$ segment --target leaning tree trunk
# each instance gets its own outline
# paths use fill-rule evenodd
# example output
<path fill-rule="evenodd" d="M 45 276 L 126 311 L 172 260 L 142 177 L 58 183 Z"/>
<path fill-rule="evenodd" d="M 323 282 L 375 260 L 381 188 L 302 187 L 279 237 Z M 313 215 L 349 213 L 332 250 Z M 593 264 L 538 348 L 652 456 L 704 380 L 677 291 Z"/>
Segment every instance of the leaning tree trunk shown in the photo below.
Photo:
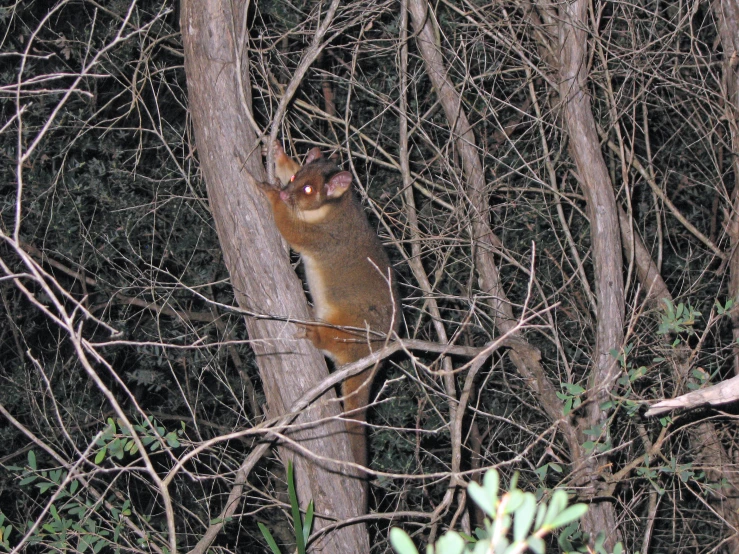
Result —
<path fill-rule="evenodd" d="M 575 96 L 568 112 L 577 119 L 567 130 L 580 134 L 572 139 L 574 143 L 585 140 L 591 141 L 586 150 L 575 154 L 580 173 L 589 188 L 586 192 L 590 207 L 593 242 L 596 270 L 598 302 L 608 320 L 599 322 L 596 350 L 599 354 L 590 383 L 606 383 L 605 375 L 615 369 L 615 360 L 609 355 L 610 349 L 621 347 L 624 310 L 620 247 L 615 199 L 600 152 L 593 118 L 585 99 Z M 450 80 L 440 50 L 436 47 L 428 3 L 424 0 L 410 0 L 409 8 L 416 33 L 416 41 L 427 71 L 453 131 L 467 181 L 465 192 L 472 208 L 472 239 L 478 242 L 476 264 L 481 288 L 490 296 L 497 329 L 502 334 L 512 332 L 515 320 L 511 306 L 502 289 L 493 259 L 493 234 L 487 223 L 484 173 L 476 151 L 475 138 L 458 93 Z M 583 440 L 582 428 L 579 435 L 563 415 L 553 387 L 544 374 L 538 351 L 526 345 L 523 341 L 520 345 L 511 349 L 511 359 L 523 377 L 531 385 L 552 420 L 561 422 L 561 429 L 569 445 L 573 464 L 582 477 L 595 482 L 604 472 L 594 457 L 587 455 L 580 445 Z M 612 548 L 617 539 L 616 515 L 611 503 L 592 504 L 582 527 L 594 537 L 602 530 L 608 534 L 606 544 Z M 587 430 L 601 420 L 600 402 L 596 402 L 582 423 Z M 583 159 L 596 163 L 596 153 L 599 157 L 599 168 L 581 167 Z M 605 395 L 607 391 L 591 387 L 595 394 Z"/>
<path fill-rule="evenodd" d="M 255 187 L 255 180 L 265 180 L 257 134 L 250 124 L 250 84 L 248 72 L 238 73 L 239 38 L 232 33 L 242 27 L 244 3 L 224 0 L 183 0 L 181 18 L 189 99 L 200 163 L 207 186 L 210 205 L 237 301 L 241 307 L 256 312 L 310 319 L 301 283 L 290 266 L 288 254 L 276 229 L 265 201 Z M 339 521 L 360 515 L 363 509 L 361 483 L 350 475 L 351 471 L 330 460 L 351 460 L 351 454 L 343 423 L 339 418 L 339 405 L 331 391 L 325 397 L 334 401 L 321 401 L 296 419 L 302 430 L 288 434 L 300 447 L 320 456 L 323 461 L 309 460 L 284 446 L 280 451 L 283 460 L 293 459 L 296 470 L 298 492 L 304 507 L 311 498 L 315 502 L 318 529 L 327 524 L 323 516 Z M 282 322 L 247 318 L 246 325 L 257 359 L 271 417 L 287 413 L 303 393 L 327 377 L 328 371 L 322 356 L 306 340 L 294 340 L 295 326 Z M 369 552 L 369 540 L 363 524 L 336 529 L 313 547 L 323 553 Z"/>

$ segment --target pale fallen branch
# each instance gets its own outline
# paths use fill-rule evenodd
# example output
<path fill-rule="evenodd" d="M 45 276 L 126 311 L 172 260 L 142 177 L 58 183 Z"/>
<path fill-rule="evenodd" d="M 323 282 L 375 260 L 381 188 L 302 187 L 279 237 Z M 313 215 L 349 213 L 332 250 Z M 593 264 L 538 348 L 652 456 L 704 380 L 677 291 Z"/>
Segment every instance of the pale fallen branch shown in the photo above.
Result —
<path fill-rule="evenodd" d="M 739 375 L 732 378 L 709 387 L 690 392 L 672 399 L 663 400 L 653 405 L 645 414 L 645 416 L 651 416 L 656 415 L 679 408 L 693 408 L 706 405 L 714 406 L 734 401 L 739 399 Z"/>

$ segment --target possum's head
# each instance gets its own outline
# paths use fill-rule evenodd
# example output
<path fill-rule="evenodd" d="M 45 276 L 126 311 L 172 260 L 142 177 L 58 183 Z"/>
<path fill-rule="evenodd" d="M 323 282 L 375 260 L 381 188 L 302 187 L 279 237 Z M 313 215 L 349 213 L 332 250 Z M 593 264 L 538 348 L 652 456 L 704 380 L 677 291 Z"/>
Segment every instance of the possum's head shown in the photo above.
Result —
<path fill-rule="evenodd" d="M 341 171 L 332 161 L 322 158 L 319 148 L 314 148 L 308 154 L 305 165 L 292 177 L 286 186 L 280 193 L 281 200 L 294 210 L 300 212 L 301 218 L 309 220 L 320 214 L 322 219 L 333 204 L 339 202 L 351 186 L 351 174 L 346 171 Z"/>

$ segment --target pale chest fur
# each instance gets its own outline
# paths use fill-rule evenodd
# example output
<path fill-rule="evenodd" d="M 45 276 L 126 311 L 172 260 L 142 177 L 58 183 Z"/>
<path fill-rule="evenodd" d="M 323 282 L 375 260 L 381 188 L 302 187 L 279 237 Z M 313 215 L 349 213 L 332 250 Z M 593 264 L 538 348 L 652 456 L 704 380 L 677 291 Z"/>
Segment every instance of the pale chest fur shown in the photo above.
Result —
<path fill-rule="evenodd" d="M 322 222 L 328 214 L 332 207 L 327 204 L 316 209 L 310 210 L 296 210 L 296 218 L 303 223 L 314 224 Z"/>
<path fill-rule="evenodd" d="M 302 254 L 302 259 L 306 277 L 314 305 L 314 315 L 317 320 L 327 321 L 331 316 L 332 310 L 328 298 L 328 291 L 325 279 L 319 268 L 319 264 L 307 254 Z"/>

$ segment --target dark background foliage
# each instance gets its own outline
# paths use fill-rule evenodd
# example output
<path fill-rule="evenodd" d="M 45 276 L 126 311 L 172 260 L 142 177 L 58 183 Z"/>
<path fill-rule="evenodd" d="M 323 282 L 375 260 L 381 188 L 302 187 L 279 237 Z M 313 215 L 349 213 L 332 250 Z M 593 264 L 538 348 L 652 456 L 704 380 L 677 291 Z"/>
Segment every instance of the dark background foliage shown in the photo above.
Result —
<path fill-rule="evenodd" d="M 1 7 L 0 80 L 0 253 L 6 278 L 0 282 L 0 404 L 17 422 L 0 427 L 0 511 L 15 528 L 8 545 L 18 544 L 29 520 L 48 523 L 30 536 L 37 550 L 118 545 L 137 552 L 162 543 L 163 513 L 157 493 L 131 452 L 94 461 L 108 437 L 100 435 L 119 415 L 82 365 L 70 332 L 95 345 L 94 370 L 128 415 L 148 434 L 144 413 L 170 433 L 185 430 L 151 456 L 162 475 L 183 455 L 206 440 L 253 426 L 261 420 L 264 398 L 216 237 L 190 127 L 177 8 L 172 2 L 27 2 Z M 734 452 L 733 413 L 703 412 L 674 423 L 639 417 L 640 402 L 677 394 L 686 384 L 677 380 L 671 360 L 676 348 L 687 348 L 694 384 L 733 375 L 731 325 L 714 307 L 727 302 L 727 265 L 679 221 L 646 181 L 652 178 L 684 218 L 727 254 L 731 248 L 726 230 L 734 187 L 733 157 L 721 86 L 721 51 L 710 5 L 615 4 L 593 3 L 589 92 L 618 199 L 652 253 L 677 304 L 691 305 L 702 317 L 658 335 L 664 312 L 646 304 L 630 260 L 623 259 L 627 286 L 627 335 L 621 381 L 607 426 L 588 437 L 615 473 L 642 457 L 652 458 L 610 484 L 629 552 L 639 549 L 649 528 L 652 551 L 719 551 L 728 529 L 711 500 L 721 481 L 710 472 L 715 462 L 690 449 L 689 433 L 702 417 L 713 418 L 726 451 Z M 576 408 L 591 365 L 596 315 L 589 286 L 593 276 L 588 218 L 558 113 L 560 104 L 526 4 L 441 3 L 435 7 L 443 52 L 475 132 L 486 173 L 490 224 L 501 240 L 497 258 L 507 297 L 528 320 L 525 335 L 540 351 L 549 377 Z M 495 336 L 488 299 L 479 292 L 469 231 L 470 206 L 460 187 L 460 165 L 443 111 L 412 43 L 409 67 L 410 157 L 420 229 L 409 229 L 398 164 L 398 5 L 348 3 L 337 14 L 334 39 L 305 78 L 282 126 L 286 147 L 298 156 L 317 144 L 360 177 L 358 189 L 397 269 L 402 289 L 406 337 L 437 341 L 428 302 L 438 303 L 447 333 L 458 344 L 480 347 Z M 450 470 L 449 409 L 435 357 L 419 352 L 416 359 L 396 355 L 385 367 L 371 421 L 372 468 L 387 474 L 372 482 L 376 512 L 432 512 L 446 493 L 448 480 L 411 478 Z M 565 447 L 528 386 L 501 352 L 479 373 L 464 422 L 463 469 L 498 465 L 507 480 L 518 471 L 520 487 L 541 493 L 557 485 L 576 488 Z M 311 41 L 319 5 L 307 2 L 259 2 L 249 14 L 249 50 L 254 118 L 266 129 L 285 85 Z M 193 545 L 220 511 L 234 471 L 253 447 L 252 437 L 220 441 L 191 459 L 172 487 L 182 547 Z M 271 457 L 253 475 L 239 517 L 228 525 L 214 547 L 231 552 L 267 552 L 255 522 L 269 522 L 283 543 L 291 534 L 277 515 L 286 510 L 282 466 Z M 411 240 L 420 242 L 422 263 L 434 290 L 423 292 L 407 263 Z M 386 552 L 387 517 L 374 521 L 375 552 Z M 75 463 L 83 476 L 75 491 L 57 486 Z M 454 507 L 429 529 L 459 524 Z M 21 250 L 44 271 L 42 278 L 31 279 Z M 51 503 L 73 527 L 66 529 L 44 510 Z M 72 328 L 51 318 L 63 311 L 76 316 Z M 18 167 L 19 154 L 38 141 L 31 156 Z M 653 441 L 661 441 L 657 456 L 646 454 Z M 326 104 L 326 90 L 332 94 L 335 112 Z"/>

